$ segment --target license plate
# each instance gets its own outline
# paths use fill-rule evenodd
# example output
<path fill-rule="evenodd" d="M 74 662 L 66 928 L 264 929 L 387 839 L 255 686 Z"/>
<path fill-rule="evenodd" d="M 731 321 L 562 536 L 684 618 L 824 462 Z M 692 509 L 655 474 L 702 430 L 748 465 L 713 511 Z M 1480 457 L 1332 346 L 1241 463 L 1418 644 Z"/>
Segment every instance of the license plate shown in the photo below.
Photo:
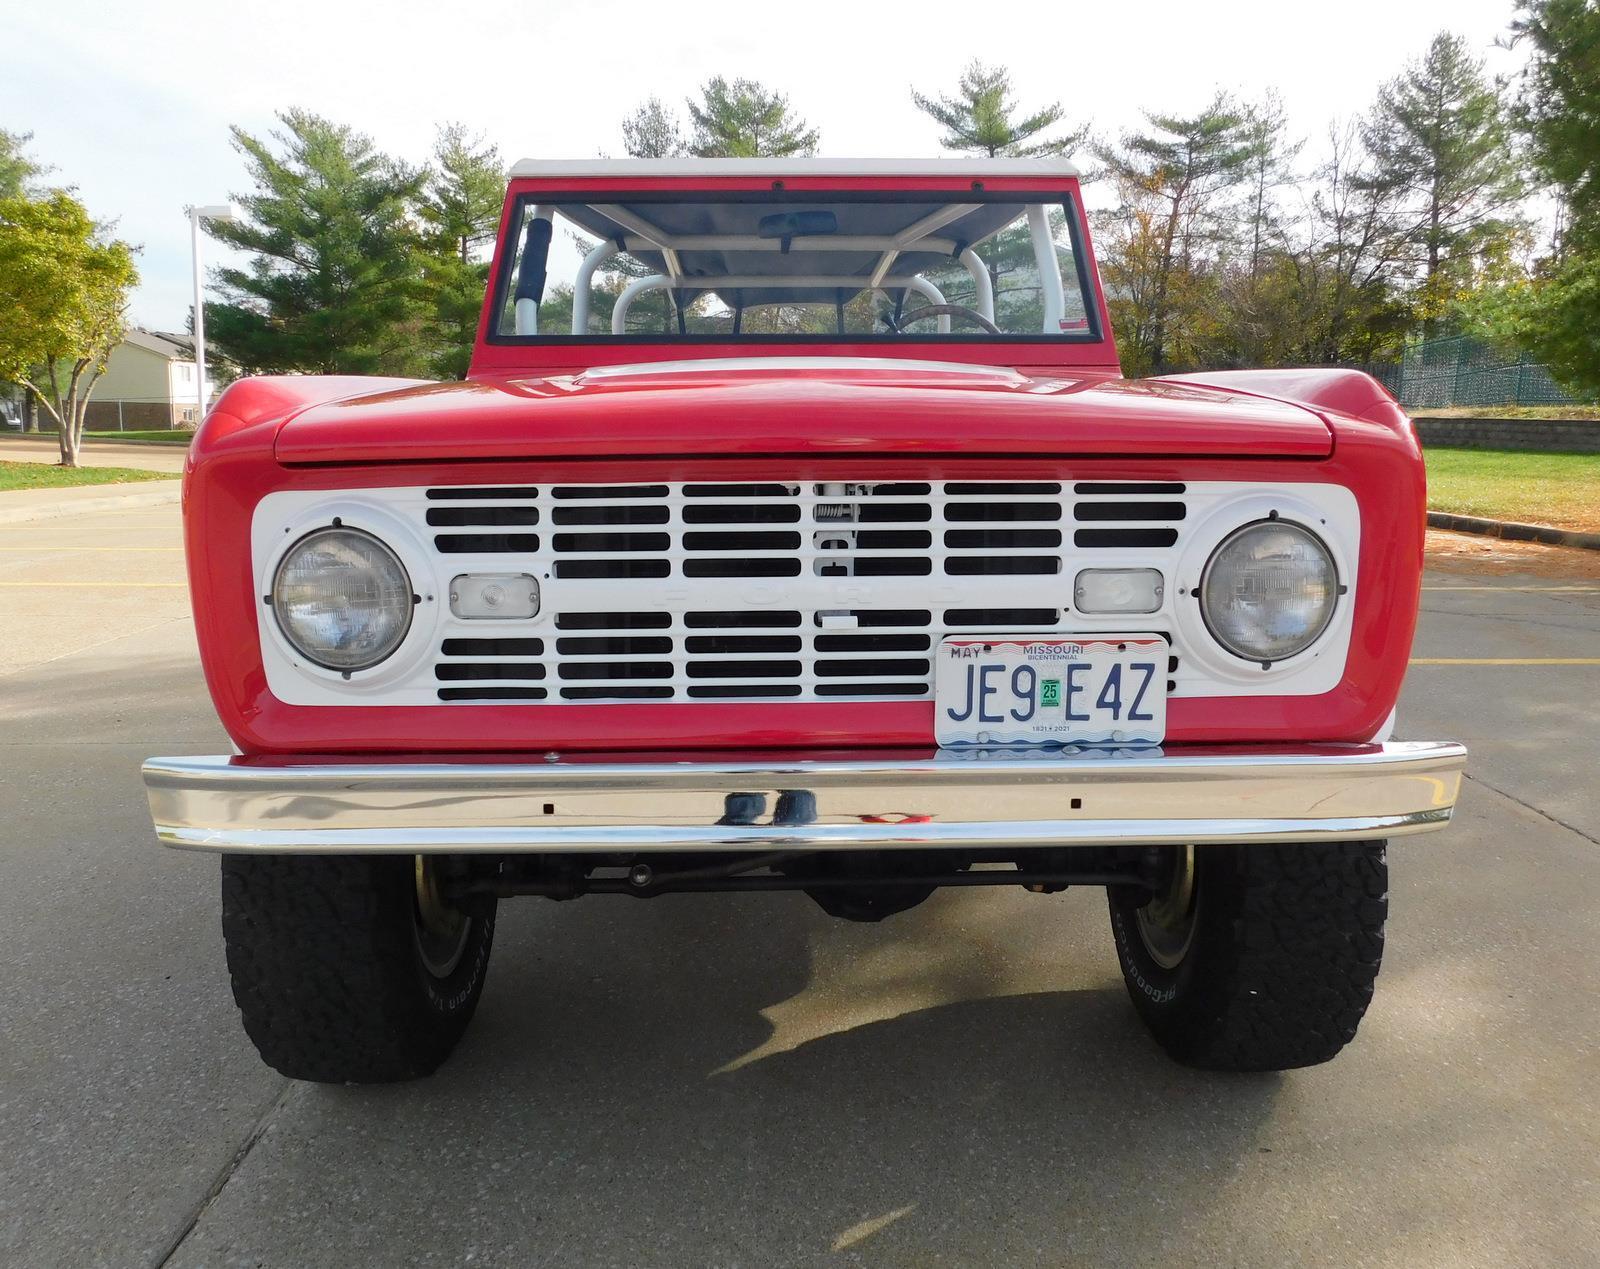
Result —
<path fill-rule="evenodd" d="M 1021 744 L 1159 744 L 1165 737 L 1167 646 L 1165 639 L 1152 635 L 1035 638 L 1023 636 L 945 638 L 939 646 L 935 679 L 936 739 L 940 746 Z"/>

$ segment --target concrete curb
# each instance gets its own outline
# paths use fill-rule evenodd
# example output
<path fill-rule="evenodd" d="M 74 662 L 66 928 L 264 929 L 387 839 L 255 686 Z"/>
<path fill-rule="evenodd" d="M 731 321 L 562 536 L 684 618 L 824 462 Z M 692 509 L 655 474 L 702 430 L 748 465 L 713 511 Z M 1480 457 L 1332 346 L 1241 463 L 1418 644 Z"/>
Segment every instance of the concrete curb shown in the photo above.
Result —
<path fill-rule="evenodd" d="M 11 524 L 107 511 L 175 504 L 180 498 L 182 481 L 175 478 L 142 484 L 134 491 L 112 494 L 99 493 L 106 486 L 79 486 L 75 491 L 95 496 L 70 498 L 60 497 L 69 490 L 31 490 L 0 493 L 0 524 Z M 45 494 L 46 498 L 33 498 L 34 494 Z"/>
<path fill-rule="evenodd" d="M 1564 529 L 1430 511 L 1426 514 L 1428 527 L 1513 540 L 1594 550 L 1600 550 L 1600 533 Z"/>

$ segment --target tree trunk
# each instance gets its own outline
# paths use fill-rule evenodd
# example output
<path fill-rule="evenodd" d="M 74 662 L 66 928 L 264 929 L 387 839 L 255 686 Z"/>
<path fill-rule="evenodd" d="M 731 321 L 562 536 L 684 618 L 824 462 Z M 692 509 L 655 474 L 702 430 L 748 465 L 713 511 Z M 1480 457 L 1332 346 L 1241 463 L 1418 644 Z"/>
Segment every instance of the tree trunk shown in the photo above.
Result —
<path fill-rule="evenodd" d="M 87 401 L 82 389 L 82 377 L 88 360 L 80 360 L 74 365 L 65 397 L 60 400 L 58 406 L 60 433 L 61 465 L 65 467 L 77 467 L 79 463 L 83 425 Z"/>
<path fill-rule="evenodd" d="M 39 432 L 38 418 L 38 408 L 36 396 L 32 388 L 24 389 L 22 408 L 22 432 L 35 434 Z"/>
<path fill-rule="evenodd" d="M 1153 305 L 1149 351 L 1152 370 L 1158 372 L 1165 369 L 1165 344 L 1167 321 L 1167 298 L 1171 274 L 1175 265 L 1174 252 L 1180 221 L 1184 192 L 1182 188 L 1171 196 L 1171 208 L 1164 234 Z"/>

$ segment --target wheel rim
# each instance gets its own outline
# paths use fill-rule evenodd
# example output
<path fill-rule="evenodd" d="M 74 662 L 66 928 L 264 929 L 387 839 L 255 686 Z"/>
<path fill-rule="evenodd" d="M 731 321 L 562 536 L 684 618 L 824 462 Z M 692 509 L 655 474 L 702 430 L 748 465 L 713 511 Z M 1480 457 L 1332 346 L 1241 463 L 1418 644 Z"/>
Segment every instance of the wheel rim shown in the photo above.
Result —
<path fill-rule="evenodd" d="M 1171 869 L 1163 885 L 1148 904 L 1136 910 L 1136 926 L 1145 949 L 1158 966 L 1171 970 L 1181 963 L 1193 940 L 1196 926 L 1195 848 L 1190 844 L 1174 851 Z"/>
<path fill-rule="evenodd" d="M 413 930 L 420 961 L 431 976 L 441 979 L 448 977 L 458 966 L 465 952 L 472 925 L 471 919 L 442 899 L 436 867 L 428 857 L 416 856 L 415 861 L 415 894 Z"/>

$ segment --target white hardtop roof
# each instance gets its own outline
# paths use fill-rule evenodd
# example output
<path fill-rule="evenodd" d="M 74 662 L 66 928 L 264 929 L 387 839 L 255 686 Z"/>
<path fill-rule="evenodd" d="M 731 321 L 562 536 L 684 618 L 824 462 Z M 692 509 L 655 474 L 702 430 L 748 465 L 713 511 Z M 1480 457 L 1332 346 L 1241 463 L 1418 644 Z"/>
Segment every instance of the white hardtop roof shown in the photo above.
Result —
<path fill-rule="evenodd" d="M 511 168 L 510 178 L 614 177 L 625 180 L 647 177 L 691 177 L 706 176 L 787 177 L 876 176 L 899 177 L 923 176 L 965 179 L 992 177 L 1077 177 L 1080 173 L 1075 164 L 1064 158 L 802 158 L 737 158 L 520 160 Z"/>

